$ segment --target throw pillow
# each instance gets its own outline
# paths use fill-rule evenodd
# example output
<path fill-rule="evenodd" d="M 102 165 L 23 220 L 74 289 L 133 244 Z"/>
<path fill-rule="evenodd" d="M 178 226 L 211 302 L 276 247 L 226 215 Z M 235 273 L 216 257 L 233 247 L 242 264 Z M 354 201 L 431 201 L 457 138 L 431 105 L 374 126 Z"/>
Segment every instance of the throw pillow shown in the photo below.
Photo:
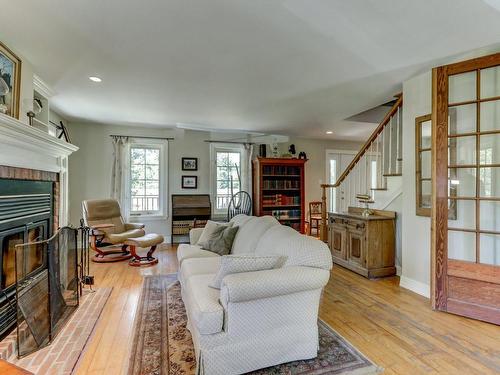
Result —
<path fill-rule="evenodd" d="M 207 240 L 203 242 L 198 243 L 201 247 L 206 250 L 211 251 L 220 255 L 226 255 L 230 253 L 234 239 L 239 228 L 238 226 L 218 225 L 212 232 Z"/>
<path fill-rule="evenodd" d="M 225 223 L 221 223 L 208 220 L 199 239 L 198 240 L 197 245 L 202 246 L 202 243 L 207 243 L 207 242 L 213 235 L 213 234 L 218 228 L 223 227 L 229 227 L 233 226 L 233 222 Z"/>
<path fill-rule="evenodd" d="M 213 280 L 209 285 L 212 288 L 220 289 L 223 278 L 227 275 L 237 273 L 257 271 L 264 270 L 268 270 L 281 267 L 283 258 L 280 256 L 264 256 L 242 255 L 226 255 L 221 257 L 219 269 Z"/>

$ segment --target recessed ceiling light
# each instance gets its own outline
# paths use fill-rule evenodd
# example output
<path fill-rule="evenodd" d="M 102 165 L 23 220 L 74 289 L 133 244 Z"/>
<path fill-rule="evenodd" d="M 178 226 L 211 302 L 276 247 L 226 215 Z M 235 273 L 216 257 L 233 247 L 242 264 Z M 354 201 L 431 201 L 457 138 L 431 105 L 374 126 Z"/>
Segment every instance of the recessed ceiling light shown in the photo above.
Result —
<path fill-rule="evenodd" d="M 89 79 L 94 82 L 102 82 L 102 79 L 98 77 L 94 76 L 90 76 Z"/>
<path fill-rule="evenodd" d="M 326 131 L 326 134 L 333 134 L 333 131 Z"/>

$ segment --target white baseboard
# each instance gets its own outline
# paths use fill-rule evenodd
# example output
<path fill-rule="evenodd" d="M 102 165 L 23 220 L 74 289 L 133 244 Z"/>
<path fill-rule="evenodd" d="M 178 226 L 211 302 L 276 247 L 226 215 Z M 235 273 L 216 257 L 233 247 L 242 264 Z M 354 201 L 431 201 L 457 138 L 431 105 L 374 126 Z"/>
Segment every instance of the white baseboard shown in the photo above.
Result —
<path fill-rule="evenodd" d="M 429 285 L 413 279 L 404 276 L 400 276 L 400 287 L 411 290 L 412 291 L 427 298 L 430 298 L 430 287 Z"/>

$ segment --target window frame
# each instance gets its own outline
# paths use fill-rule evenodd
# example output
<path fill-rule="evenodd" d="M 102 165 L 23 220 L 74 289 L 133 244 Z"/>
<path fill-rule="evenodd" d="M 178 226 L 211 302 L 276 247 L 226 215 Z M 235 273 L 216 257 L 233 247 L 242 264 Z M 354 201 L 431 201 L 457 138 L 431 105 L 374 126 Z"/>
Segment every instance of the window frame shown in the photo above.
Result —
<path fill-rule="evenodd" d="M 248 177 L 244 175 L 244 169 L 242 165 L 244 162 L 244 154 L 245 150 L 243 145 L 233 144 L 217 143 L 212 143 L 210 149 L 210 193 L 213 204 L 212 205 L 212 214 L 215 216 L 221 216 L 227 213 L 227 207 L 222 209 L 217 209 L 217 153 L 222 152 L 229 152 L 233 153 L 236 152 L 240 154 L 240 166 L 239 164 L 241 179 L 240 190 L 244 190 L 245 179 Z"/>
<path fill-rule="evenodd" d="M 127 152 L 128 161 L 127 190 L 127 201 L 129 214 L 132 219 L 136 218 L 147 219 L 167 219 L 168 217 L 168 158 L 168 144 L 166 141 L 158 139 L 142 139 L 139 138 L 131 140 Z M 132 148 L 156 149 L 160 149 L 159 166 L 159 210 L 155 211 L 132 211 L 131 176 L 132 167 L 131 152 Z"/>
<path fill-rule="evenodd" d="M 416 215 L 430 217 L 431 215 L 431 207 L 427 207 L 423 206 L 422 183 L 424 181 L 429 181 L 432 185 L 432 177 L 428 178 L 422 178 L 422 167 L 423 169 L 422 156 L 422 152 L 432 152 L 432 146 L 426 147 L 422 147 L 422 128 L 423 124 L 429 122 L 432 128 L 431 113 L 426 115 L 420 116 L 415 118 L 415 174 L 416 178 L 415 179 L 416 183 L 415 188 L 416 200 L 415 198 L 416 206 Z"/>

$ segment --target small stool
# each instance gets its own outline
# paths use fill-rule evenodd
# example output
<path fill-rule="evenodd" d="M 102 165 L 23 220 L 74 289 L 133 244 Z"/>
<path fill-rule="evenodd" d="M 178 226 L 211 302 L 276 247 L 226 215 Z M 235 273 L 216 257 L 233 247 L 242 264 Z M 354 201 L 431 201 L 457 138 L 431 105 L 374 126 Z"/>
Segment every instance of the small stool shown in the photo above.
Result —
<path fill-rule="evenodd" d="M 129 266 L 151 266 L 158 263 L 158 259 L 153 257 L 152 255 L 156 249 L 157 245 L 164 241 L 164 237 L 157 234 L 151 233 L 145 235 L 141 237 L 132 238 L 128 238 L 125 242 L 125 244 L 130 246 L 130 251 L 133 257 L 129 262 Z M 150 247 L 149 251 L 148 251 L 146 256 L 141 256 L 137 255 L 136 251 L 136 247 L 146 248 Z"/>

